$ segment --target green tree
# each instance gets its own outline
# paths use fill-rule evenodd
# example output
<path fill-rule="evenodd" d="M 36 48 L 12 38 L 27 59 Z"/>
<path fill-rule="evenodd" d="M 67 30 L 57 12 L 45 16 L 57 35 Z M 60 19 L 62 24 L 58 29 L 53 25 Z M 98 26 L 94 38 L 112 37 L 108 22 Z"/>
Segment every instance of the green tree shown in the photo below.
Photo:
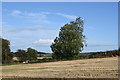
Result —
<path fill-rule="evenodd" d="M 28 60 L 28 56 L 29 56 L 27 52 L 24 50 L 18 49 L 16 53 L 15 52 L 16 56 L 17 58 L 18 56 L 19 61 L 24 61 Z"/>
<path fill-rule="evenodd" d="M 2 63 L 4 64 L 12 62 L 13 55 L 10 51 L 10 44 L 9 40 L 4 39 L 0 38 L 0 44 L 2 44 Z"/>
<path fill-rule="evenodd" d="M 37 60 L 37 54 L 38 54 L 37 50 L 30 48 L 29 49 L 28 47 L 27 52 L 29 56 L 29 58 L 28 58 L 30 61 Z"/>
<path fill-rule="evenodd" d="M 50 46 L 53 52 L 53 58 L 60 59 L 66 59 L 64 58 L 69 59 L 70 59 L 76 56 L 81 52 L 79 51 L 82 51 L 84 46 L 85 40 L 85 36 L 83 34 L 83 24 L 84 24 L 82 19 L 79 17 L 74 21 L 70 22 L 70 24 L 66 24 L 62 27 L 61 28 L 59 33 L 59 37 L 56 37 L 54 41 L 54 44 L 53 42 L 51 46 Z"/>

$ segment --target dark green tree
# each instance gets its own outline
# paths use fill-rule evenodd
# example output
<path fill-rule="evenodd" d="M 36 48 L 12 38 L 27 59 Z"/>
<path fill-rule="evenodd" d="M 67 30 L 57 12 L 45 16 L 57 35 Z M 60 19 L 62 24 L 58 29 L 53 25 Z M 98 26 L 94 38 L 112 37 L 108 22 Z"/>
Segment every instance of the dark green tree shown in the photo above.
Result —
<path fill-rule="evenodd" d="M 37 54 L 38 54 L 37 50 L 30 48 L 29 49 L 28 47 L 27 52 L 29 56 L 28 58 L 30 61 L 37 60 Z"/>
<path fill-rule="evenodd" d="M 2 50 L 1 48 L 2 52 L 2 63 L 4 64 L 12 62 L 13 55 L 10 51 L 10 44 L 9 40 L 4 39 L 0 38 L 0 44 L 2 44 Z"/>
<path fill-rule="evenodd" d="M 24 61 L 28 60 L 28 55 L 29 57 L 28 53 L 24 50 L 20 49 L 18 49 L 16 53 L 15 51 L 16 56 L 19 60 L 20 61 Z"/>
<path fill-rule="evenodd" d="M 70 22 L 70 24 L 66 24 L 62 27 L 61 28 L 59 33 L 59 37 L 56 37 L 54 41 L 54 44 L 53 42 L 51 46 L 50 46 L 53 52 L 53 58 L 60 59 L 70 59 L 76 56 L 81 52 L 79 51 L 82 51 L 84 46 L 85 40 L 85 36 L 83 34 L 83 24 L 84 24 L 82 19 L 79 17 L 74 21 Z"/>

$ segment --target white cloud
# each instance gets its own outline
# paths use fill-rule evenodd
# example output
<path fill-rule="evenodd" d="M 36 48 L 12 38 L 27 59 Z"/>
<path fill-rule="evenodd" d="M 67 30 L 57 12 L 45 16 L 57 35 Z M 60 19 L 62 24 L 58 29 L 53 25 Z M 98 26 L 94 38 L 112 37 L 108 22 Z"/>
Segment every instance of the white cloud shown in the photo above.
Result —
<path fill-rule="evenodd" d="M 18 16 L 19 17 L 26 18 L 37 17 L 46 18 L 47 14 L 46 16 L 46 13 L 42 12 L 38 13 L 28 12 L 23 12 L 19 10 L 15 10 L 11 12 L 12 17 L 13 16 Z"/>
<path fill-rule="evenodd" d="M 69 19 L 76 19 L 77 17 L 78 16 L 72 15 L 71 15 L 60 13 L 55 13 L 58 15 L 65 17 Z"/>
<path fill-rule="evenodd" d="M 3 37 L 9 40 L 10 40 L 11 44 L 11 45 L 15 45 L 16 46 L 11 46 L 11 50 L 14 51 L 16 51 L 18 49 L 25 49 L 29 47 L 33 47 L 38 50 L 41 51 L 50 52 L 50 45 L 51 45 L 53 40 L 51 39 L 55 39 L 55 37 L 59 34 L 56 34 L 60 31 L 58 29 L 54 28 L 47 27 L 33 26 L 28 27 L 27 25 L 27 27 L 23 26 L 25 27 L 21 26 L 23 27 L 15 26 L 9 26 L 7 27 L 3 27 Z"/>
<path fill-rule="evenodd" d="M 23 32 L 23 33 L 27 31 L 28 32 L 32 32 L 30 33 L 38 31 L 40 32 L 43 31 L 51 32 L 49 31 L 56 31 L 58 29 L 46 27 L 36 26 L 32 26 L 28 27 L 30 26 L 26 26 L 22 27 L 24 26 L 20 27 L 15 26 L 17 27 L 15 27 L 11 26 L 13 27 L 9 26 L 8 27 L 4 27 L 4 30 L 8 32 L 6 33 L 18 33 Z"/>
<path fill-rule="evenodd" d="M 31 12 L 24 12 L 19 10 L 15 10 L 11 12 L 10 15 L 15 17 L 23 19 L 31 22 L 40 24 L 43 23 L 47 23 L 48 24 L 52 22 L 50 20 L 49 22 L 47 15 L 51 14 L 48 12 L 41 12 L 37 13 Z"/>
<path fill-rule="evenodd" d="M 16 16 L 21 14 L 22 12 L 18 10 L 14 10 L 11 14 L 12 16 Z"/>
<path fill-rule="evenodd" d="M 52 14 L 49 12 L 40 12 L 43 14 Z"/>
<path fill-rule="evenodd" d="M 38 44 L 42 45 L 45 44 L 43 45 L 48 45 L 52 44 L 53 40 L 49 39 L 39 39 L 39 40 L 32 43 L 36 44 L 40 45 Z"/>
<path fill-rule="evenodd" d="M 26 18 L 31 17 L 39 17 L 43 19 L 47 18 L 47 15 L 42 13 L 26 13 L 25 12 L 24 17 L 28 17 Z"/>

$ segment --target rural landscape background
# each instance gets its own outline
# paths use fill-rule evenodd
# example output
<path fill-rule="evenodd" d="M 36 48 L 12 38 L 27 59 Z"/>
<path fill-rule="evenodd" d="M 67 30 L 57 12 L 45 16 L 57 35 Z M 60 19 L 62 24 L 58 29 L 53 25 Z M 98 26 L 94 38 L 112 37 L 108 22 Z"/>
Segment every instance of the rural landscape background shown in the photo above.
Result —
<path fill-rule="evenodd" d="M 102 78 L 117 79 L 119 75 L 118 71 L 118 57 L 120 54 L 118 50 L 118 32 L 117 27 L 118 21 L 118 6 L 117 2 L 98 2 L 100 3 L 94 2 L 71 2 L 73 3 L 65 2 L 37 2 L 39 3 L 34 2 L 28 3 L 30 2 L 4 2 L 2 5 L 2 32 L 0 40 L 0 43 L 2 43 L 2 66 L 2 78 L 4 79 L 39 78 L 55 78 L 53 79 L 62 78 L 90 78 Z"/>

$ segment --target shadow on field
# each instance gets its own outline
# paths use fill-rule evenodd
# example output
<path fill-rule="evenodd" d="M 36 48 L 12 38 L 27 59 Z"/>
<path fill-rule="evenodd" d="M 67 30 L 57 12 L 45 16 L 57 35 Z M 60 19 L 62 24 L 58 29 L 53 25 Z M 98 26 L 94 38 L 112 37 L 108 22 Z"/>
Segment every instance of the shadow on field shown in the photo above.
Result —
<path fill-rule="evenodd" d="M 120 80 L 117 78 L 4 78 L 1 80 Z"/>

